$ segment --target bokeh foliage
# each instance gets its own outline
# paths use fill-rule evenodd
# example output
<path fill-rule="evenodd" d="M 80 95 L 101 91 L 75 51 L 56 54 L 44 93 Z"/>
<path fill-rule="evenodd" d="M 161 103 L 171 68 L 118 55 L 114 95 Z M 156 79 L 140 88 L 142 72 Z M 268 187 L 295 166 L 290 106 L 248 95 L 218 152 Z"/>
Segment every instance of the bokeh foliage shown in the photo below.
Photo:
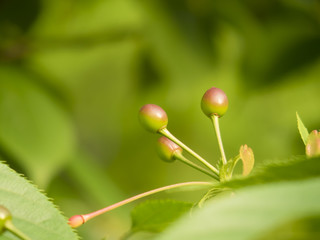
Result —
<path fill-rule="evenodd" d="M 138 192 L 179 181 L 207 179 L 200 174 L 179 164 L 168 165 L 160 161 L 153 150 L 156 137 L 144 131 L 137 122 L 137 113 L 142 104 L 153 103 L 160 105 L 167 111 L 169 118 L 169 129 L 208 160 L 215 163 L 219 155 L 211 124 L 201 111 L 200 102 L 203 93 L 212 86 L 222 88 L 228 95 L 230 104 L 228 112 L 221 120 L 222 135 L 228 157 L 234 156 L 244 142 L 254 150 L 257 164 L 267 159 L 276 159 L 304 153 L 303 145 L 296 130 L 296 110 L 310 130 L 320 128 L 319 106 L 320 98 L 320 3 L 316 0 L 263 0 L 259 1 L 161 0 L 150 1 L 140 0 L 51 0 L 2 0 L 0 4 L 0 155 L 13 167 L 47 190 L 49 194 L 67 215 L 93 210 Z M 84 239 L 97 239 L 106 236 L 117 236 L 128 229 L 128 215 L 118 210 L 79 229 Z"/>

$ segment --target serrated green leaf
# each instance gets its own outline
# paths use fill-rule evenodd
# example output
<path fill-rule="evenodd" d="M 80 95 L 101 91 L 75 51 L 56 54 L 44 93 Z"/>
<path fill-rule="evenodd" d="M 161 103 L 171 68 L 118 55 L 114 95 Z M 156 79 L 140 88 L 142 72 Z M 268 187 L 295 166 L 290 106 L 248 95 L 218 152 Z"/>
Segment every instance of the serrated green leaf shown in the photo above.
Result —
<path fill-rule="evenodd" d="M 53 176 L 59 171 L 69 158 L 73 150 L 74 142 L 74 137 L 71 123 L 66 114 L 56 102 L 25 73 L 20 70 L 12 68 L 0 67 L 0 140 L 1 150 L 3 150 L 23 167 L 30 178 L 42 187 L 45 187 Z"/>
<path fill-rule="evenodd" d="M 261 167 L 248 177 L 236 178 L 224 183 L 219 184 L 215 187 L 236 189 L 245 187 L 253 185 L 265 184 L 273 182 L 294 181 L 300 179 L 306 179 L 316 177 L 320 177 L 320 159 L 318 158 L 307 159 L 304 155 L 301 157 L 293 157 L 286 161 L 280 162 L 269 163 L 266 165 Z"/>
<path fill-rule="evenodd" d="M 297 122 L 298 128 L 301 138 L 306 146 L 307 143 L 307 141 L 309 134 L 309 133 L 307 129 L 299 116 L 297 112 L 296 111 Z"/>
<path fill-rule="evenodd" d="M 131 214 L 132 222 L 132 227 L 131 232 L 145 231 L 154 232 L 160 232 L 167 228 L 170 224 L 176 220 L 191 209 L 193 205 L 192 203 L 185 202 L 173 200 L 149 200 L 142 203 L 134 208 Z"/>
<path fill-rule="evenodd" d="M 256 239 L 268 233 L 281 224 L 292 221 L 294 219 L 320 215 L 320 207 L 319 203 L 320 197 L 320 178 L 313 178 L 308 180 L 276 183 L 262 185 L 244 188 L 236 192 L 233 197 L 214 199 L 207 203 L 206 207 L 202 208 L 197 211 L 194 211 L 192 217 L 184 218 L 179 221 L 165 232 L 156 238 L 158 240 L 177 239 L 192 240 L 196 239 L 207 240 L 215 239 L 224 240 L 243 240 Z"/>
<path fill-rule="evenodd" d="M 0 205 L 2 205 L 9 209 L 13 217 L 12 221 L 17 228 L 33 240 L 77 240 L 78 238 L 67 223 L 67 220 L 49 200 L 44 194 L 40 193 L 38 189 L 24 178 L 20 176 L 6 165 L 0 162 Z M 7 231 L 0 235 L 0 240 L 15 240 L 19 239 Z"/>

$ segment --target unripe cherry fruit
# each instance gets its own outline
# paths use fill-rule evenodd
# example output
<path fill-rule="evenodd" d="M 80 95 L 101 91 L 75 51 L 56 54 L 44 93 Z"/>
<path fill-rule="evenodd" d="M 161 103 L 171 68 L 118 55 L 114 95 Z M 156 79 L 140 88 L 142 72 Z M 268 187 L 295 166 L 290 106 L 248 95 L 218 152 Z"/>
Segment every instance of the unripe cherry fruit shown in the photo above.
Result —
<path fill-rule="evenodd" d="M 173 162 L 175 159 L 176 161 L 175 155 L 177 154 L 181 154 L 183 150 L 182 149 L 182 148 L 172 141 L 170 140 L 166 137 L 163 136 L 158 139 L 157 150 L 158 154 L 162 160 L 166 161 L 167 162 Z"/>
<path fill-rule="evenodd" d="M 320 155 L 320 132 L 316 131 L 318 130 L 314 130 L 309 134 L 306 146 L 306 153 L 307 157 L 311 158 L 312 157 L 319 157 Z"/>
<path fill-rule="evenodd" d="M 204 114 L 210 117 L 213 115 L 215 115 L 219 117 L 221 117 L 224 115 L 228 108 L 228 99 L 226 95 L 222 90 L 218 88 L 213 87 L 208 90 L 207 90 L 203 96 L 201 103 L 201 107 Z"/>
<path fill-rule="evenodd" d="M 7 221 L 11 221 L 12 217 L 12 216 L 9 210 L 5 207 L 0 205 L 0 233 L 1 233 L 6 229 L 5 226 L 5 225 Z"/>
<path fill-rule="evenodd" d="M 85 220 L 82 215 L 75 215 L 71 217 L 70 216 L 68 223 L 72 228 L 76 228 L 85 223 Z"/>
<path fill-rule="evenodd" d="M 154 104 L 147 104 L 142 107 L 139 112 L 139 119 L 141 123 L 147 130 L 155 133 L 162 129 L 166 128 L 168 123 L 168 118 L 166 112 L 160 107 Z"/>

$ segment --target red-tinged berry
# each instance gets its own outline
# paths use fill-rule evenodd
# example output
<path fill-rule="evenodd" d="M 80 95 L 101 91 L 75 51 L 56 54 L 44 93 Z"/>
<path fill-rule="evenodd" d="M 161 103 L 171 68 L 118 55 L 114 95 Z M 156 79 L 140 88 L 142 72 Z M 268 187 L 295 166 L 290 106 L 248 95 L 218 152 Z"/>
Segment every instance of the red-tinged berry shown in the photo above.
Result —
<path fill-rule="evenodd" d="M 203 96 L 201 103 L 201 107 L 204 114 L 210 117 L 213 115 L 215 115 L 219 117 L 221 117 L 224 115 L 228 108 L 228 99 L 226 95 L 222 90 L 218 88 L 213 87 L 208 90 L 207 90 Z"/>
<path fill-rule="evenodd" d="M 153 132 L 157 132 L 162 129 L 166 128 L 168 123 L 168 118 L 166 112 L 160 107 L 156 105 L 152 104 L 147 104 L 142 107 L 139 112 L 139 119 L 142 125 L 149 131 Z"/>
<path fill-rule="evenodd" d="M 167 162 L 173 162 L 175 159 L 176 161 L 175 155 L 177 154 L 181 154 L 183 150 L 182 149 L 182 148 L 172 141 L 167 138 L 163 136 L 158 139 L 157 150 L 158 154 L 162 160 L 166 161 Z"/>
<path fill-rule="evenodd" d="M 307 157 L 315 157 L 320 156 L 320 133 L 316 130 L 314 130 L 309 134 L 306 146 L 306 153 Z"/>
<path fill-rule="evenodd" d="M 76 228 L 85 223 L 85 220 L 82 215 L 75 215 L 71 217 L 70 216 L 68 223 L 72 228 Z"/>
<path fill-rule="evenodd" d="M 11 221 L 12 217 L 12 216 L 9 210 L 5 207 L 0 205 L 0 233 L 2 233 L 6 228 L 5 224 L 6 224 L 7 221 Z"/>

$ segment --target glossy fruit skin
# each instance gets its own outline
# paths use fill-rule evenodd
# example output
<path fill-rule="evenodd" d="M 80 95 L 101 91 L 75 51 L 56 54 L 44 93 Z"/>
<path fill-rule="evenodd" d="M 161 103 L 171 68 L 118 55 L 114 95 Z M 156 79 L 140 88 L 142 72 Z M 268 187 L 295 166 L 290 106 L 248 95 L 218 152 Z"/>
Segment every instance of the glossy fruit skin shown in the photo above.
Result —
<path fill-rule="evenodd" d="M 76 228 L 85 223 L 85 221 L 82 215 L 77 215 L 70 217 L 68 223 L 72 228 Z"/>
<path fill-rule="evenodd" d="M 221 117 L 224 115 L 228 108 L 228 103 L 229 105 L 228 99 L 226 95 L 222 90 L 218 88 L 213 87 L 211 88 L 205 92 L 201 101 L 201 106 L 203 113 L 209 117 L 213 115 L 217 115 L 215 116 Z"/>
<path fill-rule="evenodd" d="M 320 155 L 320 132 L 316 131 L 318 130 L 314 130 L 309 134 L 306 146 L 306 153 L 307 157 L 311 158 L 312 157 L 319 157 Z"/>
<path fill-rule="evenodd" d="M 168 118 L 166 112 L 160 107 L 154 104 L 146 104 L 140 109 L 139 114 L 139 118 L 140 122 L 148 131 L 156 133 L 157 132 L 162 129 L 166 128 L 168 123 Z"/>
<path fill-rule="evenodd" d="M 11 221 L 12 217 L 12 216 L 9 210 L 5 207 L 1 205 L 0 206 L 0 233 L 2 233 L 5 229 L 5 224 L 7 221 Z"/>
<path fill-rule="evenodd" d="M 179 153 L 181 154 L 183 150 L 182 149 L 181 147 L 167 138 L 163 136 L 158 139 L 157 150 L 158 154 L 162 160 L 163 160 L 167 162 L 172 162 L 176 160 L 175 158 L 175 154 Z"/>

